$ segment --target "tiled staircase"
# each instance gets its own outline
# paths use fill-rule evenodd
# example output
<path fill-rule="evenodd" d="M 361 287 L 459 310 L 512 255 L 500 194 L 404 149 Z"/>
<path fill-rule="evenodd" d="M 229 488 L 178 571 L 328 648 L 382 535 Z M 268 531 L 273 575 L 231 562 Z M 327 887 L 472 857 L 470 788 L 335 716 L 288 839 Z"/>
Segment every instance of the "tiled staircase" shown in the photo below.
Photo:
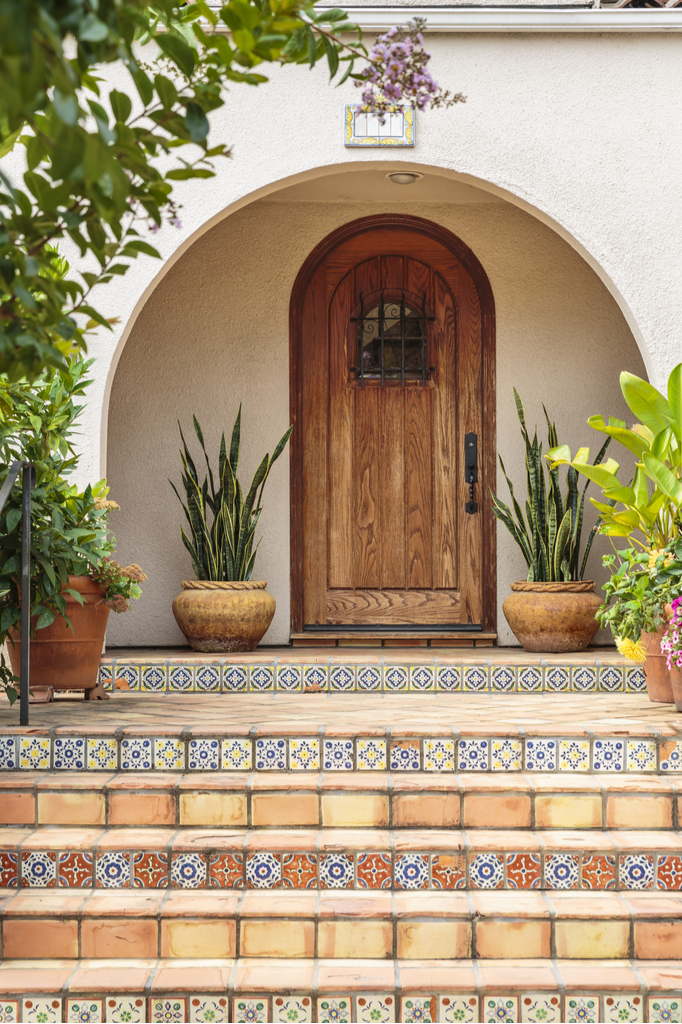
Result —
<path fill-rule="evenodd" d="M 4 769 L 0 775 L 0 1021 L 545 1021 L 682 1021 L 682 741 L 671 709 L 670 726 L 620 725 L 586 728 L 556 722 L 520 728 L 499 722 L 492 694 L 488 719 L 477 728 L 352 726 L 330 725 L 321 706 L 319 723 L 231 729 L 206 721 L 199 698 L 188 697 L 185 726 L 137 724 L 70 727 L 0 728 Z M 609 694 L 592 697 L 607 714 Z"/>

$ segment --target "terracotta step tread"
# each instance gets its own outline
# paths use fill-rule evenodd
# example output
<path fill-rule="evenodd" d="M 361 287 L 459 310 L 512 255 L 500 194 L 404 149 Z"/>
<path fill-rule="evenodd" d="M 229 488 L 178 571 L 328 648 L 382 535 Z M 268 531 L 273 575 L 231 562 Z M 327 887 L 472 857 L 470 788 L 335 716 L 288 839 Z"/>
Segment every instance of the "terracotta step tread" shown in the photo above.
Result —
<path fill-rule="evenodd" d="M 462 960 L 451 961 L 285 960 L 230 959 L 198 961 L 153 959 L 120 961 L 115 965 L 101 960 L 52 960 L 5 963 L 0 966 L 0 988 L 4 1004 L 23 1004 L 24 1019 L 44 1009 L 50 1015 L 33 1019 L 68 1019 L 74 1003 L 106 1003 L 108 1019 L 141 1020 L 324 1021 L 494 1020 L 537 1020 L 652 1021 L 675 1020 L 682 983 L 682 964 L 678 961 L 613 962 L 549 960 L 490 961 Z M 211 1016 L 202 1016 L 203 1006 L 211 1009 Z M 413 1014 L 415 1006 L 422 1010 L 420 1018 Z M 103 1006 L 95 1005 L 94 1011 L 101 1014 Z"/>
<path fill-rule="evenodd" d="M 42 827 L 35 829 L 3 829 L 0 833 L 0 884 L 9 887 L 82 886 L 102 888 L 222 888 L 367 888 L 426 889 L 495 888 L 679 890 L 682 885 L 682 836 L 674 831 L 521 830 L 453 829 L 440 830 L 338 829 L 86 829 Z"/>

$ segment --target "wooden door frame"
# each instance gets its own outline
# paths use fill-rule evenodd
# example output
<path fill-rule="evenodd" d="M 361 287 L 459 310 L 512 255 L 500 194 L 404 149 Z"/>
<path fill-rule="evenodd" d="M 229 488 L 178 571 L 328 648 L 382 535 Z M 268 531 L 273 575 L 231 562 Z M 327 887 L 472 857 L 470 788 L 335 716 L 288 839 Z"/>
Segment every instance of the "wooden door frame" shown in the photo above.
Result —
<path fill-rule="evenodd" d="M 485 427 L 479 446 L 479 464 L 485 485 L 478 485 L 477 496 L 482 517 L 483 553 L 483 632 L 496 632 L 497 612 L 496 523 L 487 485 L 496 478 L 496 375 L 495 305 L 490 283 L 483 267 L 471 249 L 449 230 L 430 220 L 410 215 L 388 213 L 365 217 L 349 222 L 327 235 L 309 254 L 296 277 L 290 301 L 290 416 L 294 429 L 290 443 L 290 527 L 291 549 L 291 632 L 302 632 L 304 623 L 303 590 L 303 549 L 304 539 L 303 506 L 300 490 L 303 474 L 304 453 L 302 432 L 295 428 L 302 420 L 301 356 L 302 346 L 302 315 L 304 299 L 312 278 L 322 261 L 338 246 L 356 236 L 379 229 L 411 230 L 439 242 L 457 258 L 470 274 L 479 296 L 482 318 L 482 421 Z"/>

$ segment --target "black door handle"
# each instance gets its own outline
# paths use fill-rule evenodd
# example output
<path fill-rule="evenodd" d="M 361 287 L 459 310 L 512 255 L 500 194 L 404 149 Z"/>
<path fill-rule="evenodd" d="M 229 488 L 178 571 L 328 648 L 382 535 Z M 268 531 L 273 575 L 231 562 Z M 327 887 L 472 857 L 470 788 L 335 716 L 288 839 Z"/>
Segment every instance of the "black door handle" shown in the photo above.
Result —
<path fill-rule="evenodd" d="M 469 501 L 465 502 L 465 509 L 468 514 L 475 514 L 478 510 L 478 504 L 474 499 L 474 484 L 478 482 L 478 469 L 477 436 L 474 432 L 465 434 L 465 477 L 466 481 L 469 485 L 470 491 Z"/>

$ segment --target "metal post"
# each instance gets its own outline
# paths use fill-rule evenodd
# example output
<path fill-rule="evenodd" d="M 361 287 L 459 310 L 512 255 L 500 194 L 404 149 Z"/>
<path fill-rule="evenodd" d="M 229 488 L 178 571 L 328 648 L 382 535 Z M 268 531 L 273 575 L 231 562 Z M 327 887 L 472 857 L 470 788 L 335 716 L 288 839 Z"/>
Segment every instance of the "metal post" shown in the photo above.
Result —
<path fill-rule="evenodd" d="M 30 562 L 31 540 L 31 492 L 33 485 L 34 467 L 27 463 L 23 466 L 22 483 L 22 549 L 21 572 L 21 613 L 20 690 L 20 725 L 25 726 L 29 724 L 30 648 Z"/>

